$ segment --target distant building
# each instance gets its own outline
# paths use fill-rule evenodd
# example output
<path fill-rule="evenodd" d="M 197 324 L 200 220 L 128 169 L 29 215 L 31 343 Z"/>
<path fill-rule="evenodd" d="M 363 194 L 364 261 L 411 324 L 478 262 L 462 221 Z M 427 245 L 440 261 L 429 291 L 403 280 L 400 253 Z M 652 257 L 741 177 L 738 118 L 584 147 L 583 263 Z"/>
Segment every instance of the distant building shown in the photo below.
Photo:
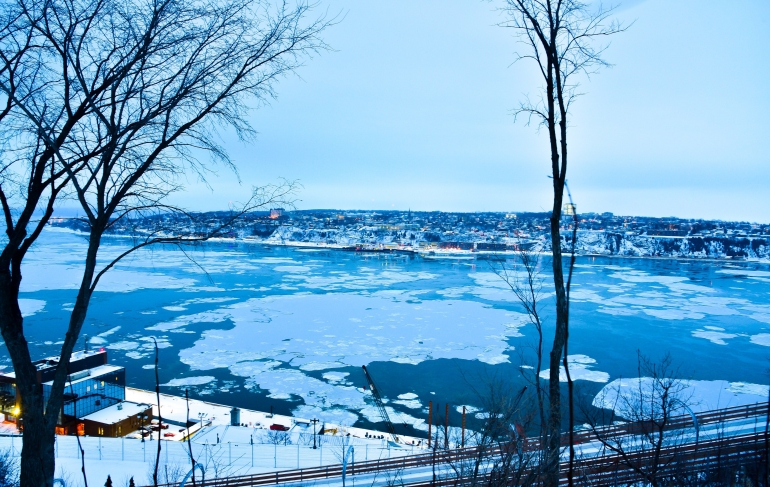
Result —
<path fill-rule="evenodd" d="M 687 236 L 688 232 L 687 230 L 661 230 L 653 229 L 647 231 L 647 235 L 650 236 L 676 237 L 682 237 Z"/>
<path fill-rule="evenodd" d="M 443 249 L 462 250 L 473 250 L 476 245 L 472 242 L 439 242 L 439 248 Z"/>
<path fill-rule="evenodd" d="M 576 209 L 576 205 L 572 203 L 565 203 L 563 206 L 563 210 L 562 212 L 563 216 L 567 216 L 571 217 L 576 215 L 577 213 Z"/>
<path fill-rule="evenodd" d="M 476 243 L 476 250 L 481 251 L 494 251 L 499 252 L 508 250 L 505 243 L 497 243 L 481 242 Z"/>
<path fill-rule="evenodd" d="M 107 364 L 107 353 L 103 348 L 95 351 L 78 351 L 73 353 L 68 364 L 69 375 L 65 388 L 63 405 L 57 421 L 56 433 L 62 435 L 70 434 L 100 436 L 123 436 L 138 429 L 148 423 L 152 416 L 152 405 L 135 403 L 125 401 L 125 368 Z M 17 390 L 15 372 L 0 374 L 0 409 L 6 421 L 19 423 L 21 414 L 21 398 Z M 50 357 L 33 363 L 37 370 L 37 381 L 46 402 L 50 396 L 55 372 L 59 362 L 59 357 Z M 24 426 L 19 424 L 20 429 Z"/>
<path fill-rule="evenodd" d="M 280 218 L 284 215 L 284 211 L 286 211 L 282 208 L 275 208 L 270 210 L 270 216 L 268 216 L 272 219 L 276 219 Z"/>

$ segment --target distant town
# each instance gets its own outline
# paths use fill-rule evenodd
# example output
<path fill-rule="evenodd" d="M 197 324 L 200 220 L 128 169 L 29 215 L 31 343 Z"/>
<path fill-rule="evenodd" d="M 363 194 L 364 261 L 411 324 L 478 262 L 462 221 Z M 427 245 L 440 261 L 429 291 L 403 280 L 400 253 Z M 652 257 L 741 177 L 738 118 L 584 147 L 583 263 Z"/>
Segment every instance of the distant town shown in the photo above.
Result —
<path fill-rule="evenodd" d="M 317 246 L 363 251 L 397 251 L 427 253 L 477 252 L 495 252 L 525 250 L 550 251 L 550 213 L 456 212 L 305 210 L 286 211 L 280 207 L 267 211 L 253 212 L 241 216 L 221 231 L 216 231 L 234 216 L 228 212 L 211 212 L 188 215 L 163 214 L 145 218 L 115 222 L 111 233 L 117 235 L 180 235 L 203 236 L 214 232 L 217 238 L 234 239 L 280 245 Z M 770 225 L 745 222 L 732 222 L 716 220 L 622 216 L 609 213 L 576 213 L 576 208 L 568 204 L 564 208 L 561 224 L 563 230 L 570 230 L 577 221 L 576 251 L 581 254 L 639 256 L 770 259 Z M 86 231 L 85 222 L 74 218 L 64 219 L 52 220 L 52 225 Z M 571 233 L 563 232 L 562 246 L 568 251 L 572 246 Z"/>

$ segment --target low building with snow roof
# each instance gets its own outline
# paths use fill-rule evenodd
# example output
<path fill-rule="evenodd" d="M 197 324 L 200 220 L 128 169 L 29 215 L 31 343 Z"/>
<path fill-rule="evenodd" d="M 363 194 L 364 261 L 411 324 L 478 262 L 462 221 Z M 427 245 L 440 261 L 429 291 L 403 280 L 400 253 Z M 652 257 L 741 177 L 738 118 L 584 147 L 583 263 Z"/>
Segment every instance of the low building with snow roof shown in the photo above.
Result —
<path fill-rule="evenodd" d="M 93 436 L 120 437 L 143 428 L 148 425 L 147 419 L 152 417 L 152 406 L 148 404 L 142 404 L 126 401 L 122 401 L 80 418 L 80 422 L 83 426 L 84 435 Z"/>
<path fill-rule="evenodd" d="M 73 353 L 67 366 L 69 374 L 65 386 L 62 409 L 59 414 L 55 433 L 62 435 L 72 434 L 102 436 L 122 436 L 141 428 L 143 421 L 149 422 L 152 417 L 152 409 L 150 404 L 139 404 L 125 401 L 126 380 L 124 367 L 107 364 L 107 350 L 100 349 L 92 351 L 78 351 Z M 0 374 L 0 407 L 6 421 L 16 422 L 21 430 L 21 399 L 17 389 L 15 372 Z M 50 357 L 34 362 L 37 372 L 37 382 L 42 391 L 44 402 L 48 401 L 52 390 L 54 376 L 60 361 L 60 357 Z"/>

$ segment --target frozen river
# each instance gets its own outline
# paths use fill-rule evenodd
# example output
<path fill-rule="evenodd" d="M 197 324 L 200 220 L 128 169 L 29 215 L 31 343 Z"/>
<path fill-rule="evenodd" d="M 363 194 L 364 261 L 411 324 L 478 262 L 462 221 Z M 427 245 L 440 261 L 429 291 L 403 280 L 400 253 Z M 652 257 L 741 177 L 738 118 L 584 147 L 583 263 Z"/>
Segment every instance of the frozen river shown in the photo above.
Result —
<path fill-rule="evenodd" d="M 130 386 L 153 388 L 151 335 L 159 339 L 163 391 L 174 394 L 189 388 L 192 396 L 212 401 L 310 417 L 350 424 L 379 420 L 379 414 L 362 389 L 365 382 L 360 365 L 368 366 L 392 410 L 394 422 L 425 428 L 427 401 L 442 404 L 480 406 L 476 391 L 495 376 L 519 386 L 532 363 L 530 350 L 537 337 L 513 294 L 485 260 L 470 257 L 432 258 L 213 242 L 188 252 L 194 263 L 180 250 L 169 247 L 140 252 L 111 271 L 98 286 L 84 330 L 91 346 L 108 348 L 111 362 L 126 366 Z M 579 257 L 572 292 L 570 353 L 579 391 L 591 396 L 609 382 L 637 375 L 637 350 L 656 359 L 669 351 L 683 378 L 721 385 L 720 406 L 726 406 L 741 394 L 766 395 L 770 346 L 770 266 L 764 264 Z M 23 268 L 23 310 L 33 357 L 55 355 L 74 300 L 85 243 L 77 234 L 51 231 L 45 234 Z M 550 281 L 543 284 L 547 342 L 552 336 L 553 310 Z M 125 242 L 114 238 L 103 245 L 104 258 L 118 254 Z M 11 367 L 4 349 L 1 363 Z"/>

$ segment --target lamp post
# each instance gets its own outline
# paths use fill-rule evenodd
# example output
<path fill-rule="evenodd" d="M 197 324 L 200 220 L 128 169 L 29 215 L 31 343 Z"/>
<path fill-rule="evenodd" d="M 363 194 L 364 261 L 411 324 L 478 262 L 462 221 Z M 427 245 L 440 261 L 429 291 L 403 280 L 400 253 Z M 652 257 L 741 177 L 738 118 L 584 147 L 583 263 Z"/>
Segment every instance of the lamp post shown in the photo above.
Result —
<path fill-rule="evenodd" d="M 317 449 L 316 440 L 316 425 L 319 420 L 317 419 L 312 419 L 311 421 L 313 424 L 314 430 L 313 428 L 314 435 L 313 437 L 314 441 L 313 445 L 313 449 Z"/>
<path fill-rule="evenodd" d="M 140 413 L 141 424 L 141 428 L 140 432 L 141 438 L 141 442 L 144 443 L 145 441 L 144 421 L 146 417 L 146 416 L 143 412 L 141 415 Z"/>

